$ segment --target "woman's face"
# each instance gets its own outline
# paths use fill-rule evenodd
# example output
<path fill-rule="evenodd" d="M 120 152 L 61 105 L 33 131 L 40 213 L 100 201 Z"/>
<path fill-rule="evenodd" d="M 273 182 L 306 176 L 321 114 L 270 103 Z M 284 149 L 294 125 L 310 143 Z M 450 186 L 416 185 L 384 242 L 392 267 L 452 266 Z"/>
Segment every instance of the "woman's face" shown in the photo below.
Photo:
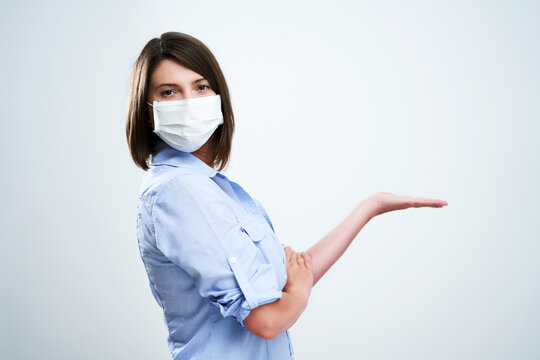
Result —
<path fill-rule="evenodd" d="M 192 98 L 216 95 L 215 91 L 210 87 L 210 83 L 199 74 L 169 59 L 164 59 L 156 67 L 150 78 L 150 85 L 148 93 L 149 99 L 146 100 L 150 103 L 154 101 L 163 101 L 180 100 Z M 152 106 L 148 105 L 152 127 L 154 126 Z"/>

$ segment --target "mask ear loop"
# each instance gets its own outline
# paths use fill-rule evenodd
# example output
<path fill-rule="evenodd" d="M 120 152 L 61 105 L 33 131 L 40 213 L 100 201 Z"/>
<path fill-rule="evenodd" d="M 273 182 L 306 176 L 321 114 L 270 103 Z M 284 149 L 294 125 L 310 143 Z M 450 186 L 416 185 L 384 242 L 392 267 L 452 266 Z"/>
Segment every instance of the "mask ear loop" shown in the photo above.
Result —
<path fill-rule="evenodd" d="M 149 122 L 147 122 L 146 126 L 152 129 L 152 130 L 154 129 L 151 123 Z M 153 108 L 153 104 L 152 104 L 147 101 L 146 101 L 148 105 L 152 106 Z"/>

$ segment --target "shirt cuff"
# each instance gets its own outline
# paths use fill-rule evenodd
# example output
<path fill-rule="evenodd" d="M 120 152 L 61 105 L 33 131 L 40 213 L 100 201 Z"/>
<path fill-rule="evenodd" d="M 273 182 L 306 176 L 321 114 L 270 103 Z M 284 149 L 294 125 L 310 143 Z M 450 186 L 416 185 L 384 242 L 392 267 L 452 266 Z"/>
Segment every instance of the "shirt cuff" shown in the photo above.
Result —
<path fill-rule="evenodd" d="M 260 265 L 251 278 L 248 278 L 244 269 L 243 265 L 238 257 L 234 253 L 230 253 L 228 257 L 228 261 L 234 275 L 244 296 L 244 300 L 238 310 L 236 317 L 241 326 L 245 327 L 243 321 L 248 315 L 251 310 L 257 307 L 277 300 L 282 297 L 282 292 L 279 288 L 275 269 L 273 265 L 265 263 Z"/>

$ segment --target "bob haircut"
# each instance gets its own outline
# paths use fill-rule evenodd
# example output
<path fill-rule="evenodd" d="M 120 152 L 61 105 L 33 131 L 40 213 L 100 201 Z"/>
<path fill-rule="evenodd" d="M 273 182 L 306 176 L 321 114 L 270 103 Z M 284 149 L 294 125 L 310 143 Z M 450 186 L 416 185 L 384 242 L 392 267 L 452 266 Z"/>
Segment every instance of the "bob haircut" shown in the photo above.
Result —
<path fill-rule="evenodd" d="M 228 88 L 222 72 L 215 58 L 208 48 L 199 40 L 187 34 L 176 32 L 165 32 L 158 38 L 153 38 L 146 44 L 135 63 L 131 75 L 129 93 L 127 104 L 126 135 L 129 148 L 132 158 L 136 165 L 145 171 L 149 169 L 148 162 L 149 156 L 153 154 L 153 148 L 159 137 L 154 133 L 151 125 L 150 114 L 146 101 L 152 73 L 161 60 L 170 59 L 194 71 L 202 76 L 210 83 L 210 87 L 221 97 L 221 104 L 224 122 L 218 127 L 210 138 L 213 143 L 213 154 L 211 154 L 211 166 L 219 171 L 223 170 L 227 164 L 230 156 L 235 123 Z"/>

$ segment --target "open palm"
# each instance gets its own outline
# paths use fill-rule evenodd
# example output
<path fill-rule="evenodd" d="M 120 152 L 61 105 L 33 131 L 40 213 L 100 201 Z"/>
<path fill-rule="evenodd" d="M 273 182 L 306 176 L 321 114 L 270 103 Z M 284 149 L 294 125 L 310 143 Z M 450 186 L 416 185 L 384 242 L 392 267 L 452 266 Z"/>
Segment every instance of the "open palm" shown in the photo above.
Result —
<path fill-rule="evenodd" d="M 382 214 L 391 211 L 405 209 L 412 207 L 433 207 L 440 208 L 449 204 L 445 201 L 440 199 L 436 199 L 421 197 L 412 197 L 410 196 L 393 194 L 388 192 L 379 192 L 372 195 L 371 196 L 376 215 Z"/>

